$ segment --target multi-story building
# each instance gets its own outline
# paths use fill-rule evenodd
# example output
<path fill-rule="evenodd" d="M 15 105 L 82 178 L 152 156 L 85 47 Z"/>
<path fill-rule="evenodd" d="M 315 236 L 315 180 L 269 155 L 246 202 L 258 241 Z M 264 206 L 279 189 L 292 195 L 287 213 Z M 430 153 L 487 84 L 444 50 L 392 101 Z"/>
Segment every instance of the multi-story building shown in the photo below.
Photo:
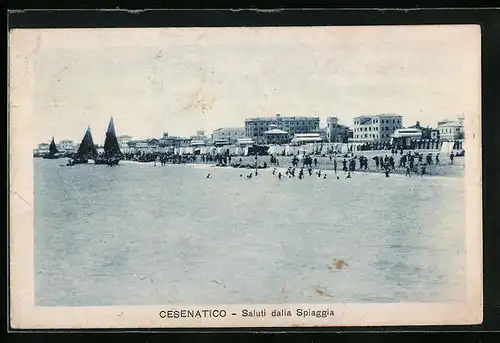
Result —
<path fill-rule="evenodd" d="M 263 137 L 265 132 L 270 130 L 274 127 L 281 130 L 288 132 L 290 136 L 292 136 L 297 133 L 305 133 L 312 132 L 319 130 L 320 122 L 319 117 L 293 116 L 295 117 L 282 117 L 279 113 L 274 117 L 263 117 L 245 118 L 245 132 L 246 136 L 254 139 L 259 142 L 264 141 Z"/>
<path fill-rule="evenodd" d="M 392 134 L 397 130 L 402 128 L 402 116 L 391 114 L 378 114 L 380 115 L 366 116 L 364 115 L 353 118 L 353 138 L 348 141 L 353 143 L 388 143 L 391 139 Z"/>
<path fill-rule="evenodd" d="M 214 143 L 220 143 L 225 142 L 229 144 L 231 144 L 237 142 L 237 140 L 241 138 L 245 138 L 245 128 L 235 127 L 227 127 L 225 128 L 219 128 L 213 131 L 212 136 Z"/>
<path fill-rule="evenodd" d="M 75 148 L 74 142 L 71 140 L 61 140 L 57 145 L 57 149 L 60 151 L 69 153 L 74 152 Z"/>
<path fill-rule="evenodd" d="M 289 133 L 274 126 L 270 126 L 270 130 L 266 131 L 265 131 L 263 136 L 266 144 L 278 144 L 276 145 L 286 144 L 290 142 L 290 138 Z"/>
<path fill-rule="evenodd" d="M 117 137 L 117 140 L 121 150 L 125 149 L 125 150 L 129 148 L 128 142 L 130 142 L 131 141 L 133 137 L 129 135 L 122 135 Z"/>
<path fill-rule="evenodd" d="M 327 117 L 326 122 L 327 123 L 326 130 L 326 137 L 325 137 L 328 142 L 343 143 L 347 143 L 349 136 L 349 127 L 342 125 L 338 124 L 338 117 Z"/>
<path fill-rule="evenodd" d="M 176 138 L 175 136 L 169 136 L 169 134 L 168 132 L 164 132 L 162 137 L 158 139 L 160 147 L 174 147 Z"/>
<path fill-rule="evenodd" d="M 459 117 L 458 120 L 445 120 L 438 122 L 439 137 L 441 141 L 451 141 L 460 140 L 464 138 L 464 132 L 463 117 Z"/>

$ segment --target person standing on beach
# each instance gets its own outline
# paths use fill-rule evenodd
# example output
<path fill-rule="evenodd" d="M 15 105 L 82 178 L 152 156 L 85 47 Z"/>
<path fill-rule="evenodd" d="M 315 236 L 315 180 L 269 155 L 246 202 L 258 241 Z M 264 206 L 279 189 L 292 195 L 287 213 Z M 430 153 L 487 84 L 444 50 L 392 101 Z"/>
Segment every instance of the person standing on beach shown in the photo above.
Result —
<path fill-rule="evenodd" d="M 436 154 L 435 161 L 436 161 L 436 165 L 440 164 L 439 163 L 439 154 L 440 153 Z"/>
<path fill-rule="evenodd" d="M 421 177 L 423 177 L 426 171 L 426 167 L 425 164 L 421 164 Z"/>
<path fill-rule="evenodd" d="M 410 168 L 411 167 L 407 166 L 405 168 L 405 176 L 411 177 L 410 176 Z"/>
<path fill-rule="evenodd" d="M 334 164 L 333 162 L 334 170 L 335 175 L 337 172 L 337 161 L 338 160 L 334 159 Z"/>
<path fill-rule="evenodd" d="M 433 154 L 429 153 L 426 158 L 427 165 L 431 165 L 432 163 L 432 155 Z"/>
<path fill-rule="evenodd" d="M 450 164 L 453 165 L 454 156 L 453 151 L 450 155 Z"/>

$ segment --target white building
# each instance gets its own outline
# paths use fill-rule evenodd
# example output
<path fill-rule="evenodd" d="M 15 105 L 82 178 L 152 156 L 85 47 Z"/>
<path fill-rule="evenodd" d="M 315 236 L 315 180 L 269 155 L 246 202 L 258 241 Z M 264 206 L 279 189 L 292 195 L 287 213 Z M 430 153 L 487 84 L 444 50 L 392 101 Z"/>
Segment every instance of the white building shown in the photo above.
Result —
<path fill-rule="evenodd" d="M 402 116 L 391 114 L 378 114 L 380 115 L 366 116 L 360 116 L 353 118 L 353 137 L 348 141 L 351 143 L 386 143 L 390 141 L 392 136 L 395 131 L 402 128 Z"/>
<path fill-rule="evenodd" d="M 71 140 L 61 140 L 57 145 L 57 149 L 62 152 L 69 152 L 67 153 L 75 152 L 75 146 L 73 141 Z"/>
<path fill-rule="evenodd" d="M 319 117 L 298 116 L 284 117 L 277 113 L 275 117 L 257 117 L 245 119 L 245 125 L 246 137 L 255 138 L 253 139 L 259 141 L 264 141 L 264 132 L 270 130 L 274 127 L 287 132 L 291 135 L 298 133 L 306 133 L 319 130 L 320 122 Z"/>
<path fill-rule="evenodd" d="M 292 145 L 302 145 L 310 143 L 318 143 L 323 141 L 323 139 L 320 134 L 321 133 L 298 133 L 300 134 L 295 134 L 294 137 L 291 142 Z"/>
<path fill-rule="evenodd" d="M 458 120 L 445 120 L 438 122 L 439 137 L 441 141 L 453 141 L 460 140 L 464 138 L 464 132 L 463 117 L 459 117 Z"/>
<path fill-rule="evenodd" d="M 225 128 L 219 128 L 213 131 L 212 136 L 213 142 L 217 144 L 221 144 L 225 142 L 228 144 L 236 143 L 239 138 L 245 138 L 245 128 L 237 127 L 227 127 Z"/>
<path fill-rule="evenodd" d="M 128 142 L 130 142 L 131 141 L 133 137 L 129 135 L 122 135 L 117 137 L 118 144 L 119 144 L 121 149 L 122 148 L 128 147 Z"/>

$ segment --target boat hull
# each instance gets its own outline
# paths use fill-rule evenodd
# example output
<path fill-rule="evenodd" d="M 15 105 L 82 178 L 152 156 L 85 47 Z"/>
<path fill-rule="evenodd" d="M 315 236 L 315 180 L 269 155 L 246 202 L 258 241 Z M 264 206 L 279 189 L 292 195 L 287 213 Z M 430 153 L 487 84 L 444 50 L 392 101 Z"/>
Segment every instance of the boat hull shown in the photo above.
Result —
<path fill-rule="evenodd" d="M 67 166 L 71 166 L 79 164 L 86 164 L 88 163 L 88 159 L 73 159 L 68 162 Z"/>
<path fill-rule="evenodd" d="M 97 158 L 94 160 L 94 164 L 99 165 L 110 165 L 108 166 L 118 165 L 118 164 L 120 160 L 119 158 Z"/>

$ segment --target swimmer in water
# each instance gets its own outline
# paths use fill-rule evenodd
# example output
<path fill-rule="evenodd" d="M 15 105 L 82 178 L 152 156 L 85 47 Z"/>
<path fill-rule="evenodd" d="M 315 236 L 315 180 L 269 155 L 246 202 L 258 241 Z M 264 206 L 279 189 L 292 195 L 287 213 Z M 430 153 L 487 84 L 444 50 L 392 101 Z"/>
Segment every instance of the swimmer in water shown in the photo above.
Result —
<path fill-rule="evenodd" d="M 206 178 L 207 178 L 207 179 L 211 177 L 211 174 L 209 173 Z"/>
<path fill-rule="evenodd" d="M 346 177 L 346 179 L 349 178 L 351 178 L 351 174 L 349 171 Z"/>

